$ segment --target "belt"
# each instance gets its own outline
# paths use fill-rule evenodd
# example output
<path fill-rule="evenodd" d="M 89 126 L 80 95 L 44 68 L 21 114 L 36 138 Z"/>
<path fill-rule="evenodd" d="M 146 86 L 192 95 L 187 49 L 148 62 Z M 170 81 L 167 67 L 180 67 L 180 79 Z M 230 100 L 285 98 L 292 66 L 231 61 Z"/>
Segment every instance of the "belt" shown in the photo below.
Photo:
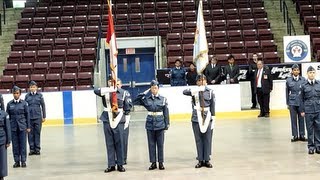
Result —
<path fill-rule="evenodd" d="M 123 108 L 118 108 L 118 111 L 116 112 L 122 112 L 123 110 Z M 103 111 L 104 110 L 105 111 L 109 111 L 109 109 L 104 107 Z M 110 108 L 110 110 L 111 110 L 111 109 Z"/>
<path fill-rule="evenodd" d="M 157 116 L 163 115 L 163 112 L 150 112 L 149 110 L 148 115 Z"/>
<path fill-rule="evenodd" d="M 205 111 L 209 111 L 211 109 L 209 107 L 206 107 L 197 109 L 194 110 L 198 110 L 203 111 L 201 110 Z"/>

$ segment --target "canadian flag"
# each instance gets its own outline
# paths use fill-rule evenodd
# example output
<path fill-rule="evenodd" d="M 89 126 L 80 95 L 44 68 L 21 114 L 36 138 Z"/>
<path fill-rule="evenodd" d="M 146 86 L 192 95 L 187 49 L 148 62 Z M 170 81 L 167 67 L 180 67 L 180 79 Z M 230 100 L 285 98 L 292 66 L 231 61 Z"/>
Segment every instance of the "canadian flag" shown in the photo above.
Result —
<path fill-rule="evenodd" d="M 106 42 L 110 50 L 110 63 L 111 79 L 112 85 L 116 88 L 117 79 L 118 75 L 117 66 L 117 57 L 118 53 L 116 39 L 114 27 L 112 12 L 112 6 L 110 0 L 107 0 L 108 4 L 108 28 L 107 33 Z M 117 112 L 118 110 L 117 97 L 116 92 L 112 92 L 111 95 L 112 112 Z"/>

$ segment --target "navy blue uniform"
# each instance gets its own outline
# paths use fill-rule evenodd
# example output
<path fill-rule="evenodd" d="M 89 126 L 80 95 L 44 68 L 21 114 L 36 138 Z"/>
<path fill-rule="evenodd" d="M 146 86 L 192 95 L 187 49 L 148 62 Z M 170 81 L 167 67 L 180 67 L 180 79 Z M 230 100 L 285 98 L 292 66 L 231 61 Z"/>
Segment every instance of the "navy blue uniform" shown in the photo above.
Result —
<path fill-rule="evenodd" d="M 286 102 L 289 108 L 291 121 L 292 136 L 296 137 L 301 136 L 299 137 L 304 137 L 305 133 L 305 126 L 304 117 L 301 116 L 300 107 L 302 102 L 301 97 L 301 88 L 302 86 L 305 82 L 305 78 L 300 76 L 298 77 L 292 77 L 294 76 L 290 77 L 286 80 Z M 299 128 L 299 134 L 298 131 L 298 126 Z M 296 125 L 298 124 L 299 126 Z"/>
<path fill-rule="evenodd" d="M 4 102 L 4 100 L 2 94 L 0 94 L 0 106 L 1 110 L 5 111 Z"/>
<path fill-rule="evenodd" d="M 146 119 L 145 127 L 147 131 L 148 144 L 149 152 L 149 158 L 151 163 L 157 162 L 156 158 L 156 154 L 158 154 L 158 162 L 163 164 L 164 160 L 164 130 L 167 130 L 170 124 L 169 117 L 169 113 L 167 101 L 165 97 L 158 95 L 154 96 L 149 92 L 145 94 L 143 93 L 139 94 L 137 98 L 134 100 L 134 104 L 144 106 L 148 112 Z M 159 152 L 156 152 L 156 148 L 157 150 Z"/>
<path fill-rule="evenodd" d="M 8 102 L 7 106 L 7 110 L 6 110 L 9 115 L 10 123 L 11 127 L 12 141 L 12 145 L 14 160 L 17 163 L 21 163 L 19 162 L 25 163 L 26 161 L 26 153 L 27 155 L 26 146 L 27 129 L 30 129 L 30 125 L 29 110 L 27 102 L 21 99 L 17 100 L 12 100 Z"/>
<path fill-rule="evenodd" d="M 42 119 L 46 119 L 46 112 L 44 99 L 42 94 L 38 92 L 33 92 L 35 93 L 28 92 L 25 97 L 25 101 L 28 103 L 29 109 L 30 118 L 31 130 L 29 134 L 28 135 L 28 139 L 30 150 L 30 152 L 39 152 L 41 148 L 40 145 L 40 139 L 42 124 Z"/>
<path fill-rule="evenodd" d="M 314 80 L 314 82 L 308 82 L 311 80 L 307 80 L 302 86 L 301 93 L 302 102 L 301 111 L 305 113 L 306 126 L 308 135 L 308 149 L 314 151 L 315 149 L 320 152 L 320 83 L 318 80 Z"/>
<path fill-rule="evenodd" d="M 7 160 L 7 149 L 6 145 L 11 143 L 11 133 L 10 122 L 8 116 L 8 115 L 5 111 L 1 110 L 0 111 L 0 178 L 8 175 Z"/>
<path fill-rule="evenodd" d="M 185 69 L 180 67 L 181 68 L 175 68 L 177 67 L 173 68 L 170 72 L 170 78 L 171 76 L 170 82 L 171 86 L 182 86 L 186 85 L 186 71 Z"/>
<path fill-rule="evenodd" d="M 125 90 L 118 88 L 117 93 L 116 91 L 119 111 L 121 110 L 123 111 L 123 115 L 118 125 L 114 128 L 111 127 L 110 122 L 112 119 L 111 120 L 108 113 L 106 110 L 101 113 L 100 119 L 103 123 L 107 152 L 108 160 L 108 167 L 112 167 L 116 165 L 123 165 L 124 163 L 124 131 L 125 115 L 129 115 L 130 111 L 132 107 L 132 103 L 130 97 L 130 96 Z M 111 93 L 102 94 L 101 88 L 94 90 L 94 93 L 102 98 L 103 105 L 106 109 L 107 105 L 107 102 L 105 96 L 109 96 Z"/>
<path fill-rule="evenodd" d="M 183 91 L 183 94 L 188 96 L 192 96 L 192 115 L 191 120 L 196 144 L 197 148 L 197 159 L 200 161 L 209 161 L 210 159 L 212 145 L 212 135 L 213 131 L 211 131 L 212 123 L 212 116 L 215 116 L 215 96 L 212 90 L 206 87 L 205 86 L 205 90 L 202 92 L 196 92 L 199 93 L 199 99 L 200 107 L 204 109 L 203 113 L 203 117 L 211 116 L 210 117 L 210 122 L 207 129 L 205 133 L 201 133 L 199 123 L 197 112 L 196 104 L 196 100 L 193 94 L 192 93 L 191 89 L 187 89 Z"/>

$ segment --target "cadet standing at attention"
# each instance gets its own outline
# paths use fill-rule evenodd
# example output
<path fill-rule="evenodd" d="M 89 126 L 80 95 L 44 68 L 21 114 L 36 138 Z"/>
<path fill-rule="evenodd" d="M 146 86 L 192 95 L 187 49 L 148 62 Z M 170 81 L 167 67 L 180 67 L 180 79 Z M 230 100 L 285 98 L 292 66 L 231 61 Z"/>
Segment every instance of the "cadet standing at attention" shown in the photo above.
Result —
<path fill-rule="evenodd" d="M 94 90 L 94 93 L 98 96 L 102 98 L 102 102 L 105 110 L 101 113 L 100 119 L 103 123 L 108 160 L 108 168 L 103 172 L 108 173 L 116 170 L 115 167 L 117 164 L 117 170 L 120 172 L 125 172 L 125 168 L 123 167 L 124 163 L 124 127 L 127 120 L 128 122 L 128 116 L 130 112 L 132 105 L 130 95 L 120 88 L 107 87 L 103 87 Z M 117 98 L 118 108 L 117 112 L 111 112 L 111 99 L 110 97 L 113 92 L 116 92 Z M 118 79 L 117 84 L 121 83 L 121 79 Z"/>
<path fill-rule="evenodd" d="M 165 130 L 168 130 L 170 124 L 169 117 L 169 113 L 168 108 L 167 99 L 158 93 L 159 89 L 159 83 L 153 79 L 150 84 L 150 90 L 148 90 L 143 93 L 139 94 L 137 98 L 134 100 L 134 104 L 144 106 L 148 112 L 148 114 L 146 118 L 146 122 L 145 127 L 147 131 L 148 144 L 149 152 L 149 157 L 151 164 L 148 170 L 153 170 L 157 168 L 157 163 L 156 165 L 157 160 L 156 155 L 158 155 L 159 169 L 164 170 L 165 168 L 163 163 L 164 161 L 164 136 Z"/>
<path fill-rule="evenodd" d="M 308 154 L 314 154 L 314 150 L 318 154 L 320 154 L 320 83 L 319 81 L 315 79 L 315 73 L 316 73 L 315 69 L 311 66 L 307 68 L 307 81 L 302 85 L 301 94 L 302 102 L 302 106 L 300 107 L 301 111 L 300 110 L 302 118 L 303 117 L 305 116 L 307 132 L 308 136 Z"/>
<path fill-rule="evenodd" d="M 0 180 L 2 180 L 8 175 L 7 160 L 7 149 L 10 145 L 11 141 L 11 132 L 10 123 L 8 115 L 5 111 L 1 109 L 0 112 Z"/>
<path fill-rule="evenodd" d="M 192 97 L 192 115 L 191 119 L 197 150 L 197 158 L 198 162 L 194 168 L 200 168 L 204 166 L 208 168 L 212 168 L 213 167 L 210 161 L 212 137 L 214 125 L 215 117 L 215 96 L 212 90 L 206 87 L 207 83 L 206 76 L 204 75 L 197 75 L 197 82 L 198 88 L 194 89 L 187 89 L 183 91 L 183 94 Z"/>
<path fill-rule="evenodd" d="M 12 141 L 12 147 L 14 159 L 15 163 L 14 162 L 13 168 L 21 167 L 25 168 L 26 166 L 27 153 L 26 148 L 26 143 L 27 133 L 30 132 L 30 125 L 29 110 L 27 102 L 21 99 L 20 98 L 21 94 L 21 90 L 18 86 L 14 86 L 12 90 L 13 95 L 14 99 L 8 102 L 7 106 L 7 110 L 6 110 L 9 115 L 10 123 L 11 127 Z"/>
<path fill-rule="evenodd" d="M 288 108 L 290 112 L 291 123 L 292 137 L 291 142 L 294 142 L 299 140 L 302 141 L 306 141 L 305 134 L 305 124 L 304 117 L 301 116 L 300 110 L 301 102 L 302 104 L 301 97 L 301 87 L 305 82 L 305 78 L 300 76 L 300 72 L 299 67 L 296 63 L 292 67 L 292 76 L 286 79 L 286 100 Z"/>
<path fill-rule="evenodd" d="M 25 101 L 28 103 L 29 109 L 30 118 L 31 130 L 28 136 L 29 147 L 30 149 L 29 155 L 40 155 L 40 148 L 41 150 L 40 143 L 40 139 L 41 133 L 42 123 L 45 122 L 46 114 L 45 104 L 43 96 L 41 93 L 37 92 L 38 86 L 37 88 L 37 83 L 34 81 L 30 81 L 29 86 L 29 93 L 27 93 L 25 97 Z"/>

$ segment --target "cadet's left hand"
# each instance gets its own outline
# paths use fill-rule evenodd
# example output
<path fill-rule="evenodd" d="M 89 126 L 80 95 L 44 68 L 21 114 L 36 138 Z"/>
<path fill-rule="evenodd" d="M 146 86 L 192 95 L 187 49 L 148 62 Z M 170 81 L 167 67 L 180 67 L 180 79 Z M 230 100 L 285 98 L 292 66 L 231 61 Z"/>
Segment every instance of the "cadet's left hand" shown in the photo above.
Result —
<path fill-rule="evenodd" d="M 31 130 L 29 127 L 28 129 L 25 130 L 29 133 Z"/>
<path fill-rule="evenodd" d="M 165 129 L 166 130 L 168 130 L 170 126 L 171 125 L 167 125 Z"/>
<path fill-rule="evenodd" d="M 46 121 L 46 119 L 44 117 L 42 120 L 42 123 Z"/>
<path fill-rule="evenodd" d="M 10 147 L 10 144 L 6 144 L 6 148 Z"/>

